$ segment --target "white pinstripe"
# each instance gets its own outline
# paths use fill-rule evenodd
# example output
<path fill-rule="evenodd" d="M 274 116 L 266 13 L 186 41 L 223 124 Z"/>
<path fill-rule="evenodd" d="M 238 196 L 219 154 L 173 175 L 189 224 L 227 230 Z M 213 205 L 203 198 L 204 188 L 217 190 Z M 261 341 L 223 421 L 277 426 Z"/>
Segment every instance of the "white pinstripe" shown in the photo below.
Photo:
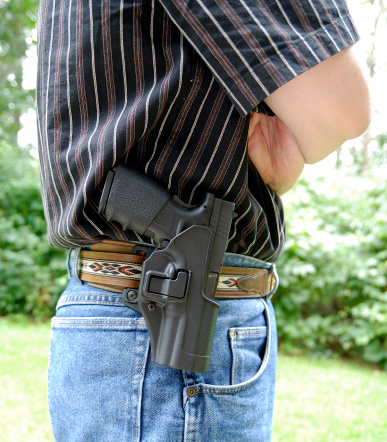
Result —
<path fill-rule="evenodd" d="M 232 113 L 234 111 L 234 107 L 232 105 L 225 121 L 219 138 L 216 145 L 213 150 L 211 157 L 201 178 L 196 184 L 192 190 L 191 193 L 188 204 L 191 204 L 195 192 L 198 187 L 204 180 L 213 162 L 215 156 L 217 152 L 223 138 L 224 133 L 226 129 Z"/>
<path fill-rule="evenodd" d="M 96 225 L 87 215 L 85 209 L 86 204 L 87 200 L 87 185 L 89 176 L 92 174 L 93 168 L 93 158 L 92 154 L 91 143 L 92 139 L 98 128 L 99 118 L 100 115 L 99 110 L 98 92 L 97 87 L 95 69 L 95 55 L 94 44 L 92 36 L 93 36 L 91 31 L 90 41 L 92 50 L 92 58 L 93 80 L 94 90 L 96 94 L 97 116 L 97 120 L 93 131 L 89 138 L 87 145 L 89 160 L 89 169 L 85 178 L 83 188 L 84 207 L 82 213 L 85 218 L 96 230 L 100 235 L 103 235 L 103 231 L 99 228 Z M 92 19 L 91 4 L 91 0 L 89 0 L 90 15 Z M 91 29 L 93 29 L 93 19 L 90 22 Z"/>
<path fill-rule="evenodd" d="M 237 226 L 242 219 L 248 214 L 251 208 L 252 202 L 251 204 L 251 199 L 248 206 L 248 207 L 244 213 L 240 216 L 239 216 L 237 220 L 234 224 L 234 230 L 232 236 L 229 237 L 228 243 L 229 243 L 233 240 L 237 233 Z"/>
<path fill-rule="evenodd" d="M 270 43 L 274 48 L 277 54 L 285 65 L 293 75 L 294 76 L 296 76 L 296 73 L 289 63 L 280 51 L 268 32 L 267 31 L 262 25 L 258 19 L 247 5 L 244 0 L 240 0 L 241 3 L 248 12 L 254 21 L 265 35 L 266 37 L 270 42 Z"/>
<path fill-rule="evenodd" d="M 72 0 L 69 1 L 68 16 L 68 46 L 66 58 L 66 68 L 67 96 L 67 105 L 69 117 L 70 130 L 69 137 L 69 141 L 67 150 L 66 155 L 66 162 L 67 170 L 73 185 L 74 195 L 69 208 L 67 217 L 66 222 L 68 235 L 71 237 L 72 235 L 70 231 L 70 218 L 72 214 L 75 200 L 75 196 L 77 193 L 77 186 L 70 167 L 69 160 L 71 150 L 73 134 L 73 118 L 71 106 L 70 93 L 69 65 L 70 47 L 70 38 L 71 34 L 70 21 L 70 13 L 72 5 Z"/>
<path fill-rule="evenodd" d="M 120 5 L 120 38 L 121 58 L 123 75 L 124 87 L 124 104 L 122 108 L 121 112 L 118 117 L 114 128 L 113 145 L 113 157 L 112 161 L 115 165 L 117 154 L 117 131 L 119 123 L 127 107 L 128 99 L 127 80 L 126 65 L 124 53 L 124 47 L 123 24 L 123 0 L 121 0 Z"/>
<path fill-rule="evenodd" d="M 243 154 L 243 156 L 238 166 L 238 168 L 232 181 L 230 185 L 226 191 L 222 196 L 221 199 L 226 199 L 227 195 L 229 194 L 237 179 L 237 178 L 239 175 L 246 156 L 247 150 L 247 148 L 246 148 Z"/>
<path fill-rule="evenodd" d="M 183 34 L 181 34 L 180 39 L 180 61 L 179 80 L 178 89 L 176 92 L 175 97 L 169 108 L 166 113 L 158 134 L 152 154 L 145 167 L 145 172 L 147 175 L 149 166 L 154 157 L 156 153 L 157 147 L 165 125 L 168 118 L 180 93 L 182 85 L 183 65 L 184 58 L 183 43 Z"/>
<path fill-rule="evenodd" d="M 232 91 L 224 81 L 218 73 L 213 71 L 213 73 L 217 80 L 222 86 L 222 87 L 228 94 L 232 98 L 234 102 L 238 107 L 241 111 L 243 113 L 248 113 L 250 109 L 246 109 L 240 102 Z M 184 36 L 191 45 L 196 51 L 196 52 L 200 54 L 200 50 L 189 35 L 186 34 L 183 29 L 179 25 L 174 18 L 175 17 L 170 17 L 171 19 L 180 30 Z M 208 60 L 204 57 L 202 58 L 211 69 L 211 65 Z"/>
<path fill-rule="evenodd" d="M 206 103 L 209 94 L 211 89 L 214 82 L 214 78 L 212 78 L 211 81 L 210 85 L 202 102 L 193 122 L 192 126 L 184 144 L 182 147 L 177 160 L 176 161 L 173 167 L 169 176 L 168 187 L 168 191 L 169 189 L 170 191 L 171 187 L 172 178 L 188 145 L 194 131 L 198 122 L 200 116 L 204 106 Z"/>
<path fill-rule="evenodd" d="M 332 2 L 335 6 L 337 12 L 340 18 L 344 24 L 345 27 L 353 42 L 355 41 L 355 39 L 351 31 L 348 27 L 343 17 L 337 4 L 336 0 L 331 0 Z"/>
<path fill-rule="evenodd" d="M 149 106 L 150 98 L 156 85 L 157 81 L 157 75 L 156 60 L 155 53 L 153 28 L 154 26 L 154 0 L 152 0 L 152 10 L 150 28 L 150 33 L 152 53 L 153 72 L 154 78 L 153 84 L 150 90 L 146 100 L 145 120 L 144 129 L 142 136 L 142 138 L 145 134 L 148 126 L 149 114 Z"/>
<path fill-rule="evenodd" d="M 265 93 L 269 96 L 269 92 L 258 76 L 256 74 L 250 65 L 242 54 L 230 38 L 227 33 L 208 9 L 203 3 L 202 0 L 196 0 L 201 6 L 206 13 L 222 35 L 233 49 L 237 55 L 243 63 L 250 74 Z"/>
<path fill-rule="evenodd" d="M 49 59 L 47 78 L 46 104 L 45 120 L 47 123 L 48 117 L 48 110 L 50 109 L 48 101 L 49 92 L 50 76 L 51 68 L 52 52 L 54 33 L 54 25 L 51 30 L 50 43 L 50 47 L 48 59 Z M 62 201 L 55 182 L 51 160 L 49 155 L 47 155 L 49 173 L 51 177 L 52 182 L 52 186 L 58 199 L 60 207 L 60 215 L 57 221 L 59 226 L 61 222 L 63 215 L 63 208 Z M 64 246 L 65 244 L 65 239 L 58 227 L 57 232 L 58 236 L 57 241 L 59 245 Z M 54 24 L 55 16 L 55 0 L 53 2 L 52 17 L 52 21 Z M 48 126 L 46 123 L 45 128 L 45 139 L 47 143 L 48 137 Z M 61 239 L 63 239 L 63 243 L 62 244 Z"/>
<path fill-rule="evenodd" d="M 275 1 L 287 23 L 292 30 L 298 37 L 306 46 L 309 50 L 311 55 L 315 58 L 317 62 L 321 62 L 321 60 L 313 50 L 307 42 L 305 38 L 299 33 L 290 20 L 288 16 L 282 6 L 279 0 L 275 0 Z"/>
<path fill-rule="evenodd" d="M 323 29 L 330 39 L 338 52 L 340 49 L 322 22 L 321 18 L 316 9 L 314 4 L 312 3 L 315 1 L 317 2 L 317 0 L 307 0 L 312 8 L 319 23 L 322 29 Z M 321 5 L 321 0 L 320 3 Z"/>

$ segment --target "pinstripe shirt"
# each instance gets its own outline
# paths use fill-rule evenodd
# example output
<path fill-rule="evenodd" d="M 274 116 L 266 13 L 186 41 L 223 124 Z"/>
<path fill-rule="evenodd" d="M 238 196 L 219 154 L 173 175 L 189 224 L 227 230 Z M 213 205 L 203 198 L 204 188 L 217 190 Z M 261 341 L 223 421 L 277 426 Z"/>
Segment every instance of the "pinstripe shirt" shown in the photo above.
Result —
<path fill-rule="evenodd" d="M 62 247 L 90 244 L 107 238 L 148 241 L 134 232 L 123 232 L 118 224 L 110 223 L 98 214 L 98 205 L 107 171 L 116 163 L 125 163 L 159 181 L 163 186 L 189 204 L 197 204 L 207 190 L 218 197 L 235 202 L 238 217 L 233 221 L 227 251 L 274 261 L 282 253 L 285 236 L 282 202 L 264 183 L 248 159 L 246 147 L 249 112 L 254 111 L 270 113 L 262 100 L 291 79 L 355 42 L 358 38 L 344 0 L 195 0 L 41 0 L 38 31 L 38 61 L 37 106 L 42 192 L 50 243 Z"/>

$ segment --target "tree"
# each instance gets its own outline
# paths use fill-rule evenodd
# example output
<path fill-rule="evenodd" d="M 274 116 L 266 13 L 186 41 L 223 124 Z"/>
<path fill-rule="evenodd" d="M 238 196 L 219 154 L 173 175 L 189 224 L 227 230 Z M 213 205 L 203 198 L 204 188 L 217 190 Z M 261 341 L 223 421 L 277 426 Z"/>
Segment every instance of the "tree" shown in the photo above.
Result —
<path fill-rule="evenodd" d="M 17 134 L 20 129 L 20 117 L 28 108 L 33 107 L 34 99 L 34 90 L 23 90 L 23 62 L 26 56 L 27 51 L 31 45 L 35 44 L 32 31 L 36 28 L 38 0 L 0 0 L 0 16 L 2 17 L 0 28 L 0 119 L 1 123 L 0 130 L 0 141 L 4 140 L 13 145 L 16 145 Z"/>
<path fill-rule="evenodd" d="M 55 301 L 66 279 L 64 272 L 64 252 L 48 246 L 46 235 L 46 227 L 40 193 L 38 163 L 29 153 L 28 149 L 21 148 L 17 143 L 17 135 L 21 127 L 20 116 L 34 105 L 34 90 L 24 90 L 23 85 L 23 64 L 28 50 L 35 49 L 34 30 L 36 26 L 38 4 L 38 0 L 0 0 L 0 15 L 2 19 L 0 27 L 0 202 L 0 315 L 23 312 L 38 317 L 53 315 Z"/>
<path fill-rule="evenodd" d="M 371 86 L 372 90 L 376 89 L 379 83 L 378 78 L 385 77 L 387 73 L 387 63 L 385 57 L 381 56 L 385 51 L 385 32 L 387 20 L 387 5 L 384 0 L 364 0 L 359 2 L 361 6 L 356 10 L 357 2 L 352 2 L 348 5 L 354 9 L 355 21 L 360 25 L 366 24 L 362 30 L 362 38 Z M 387 131 L 377 121 L 379 115 L 386 112 L 381 107 L 385 108 L 385 98 L 381 104 L 378 98 L 374 103 L 374 121 L 359 141 L 359 146 L 354 141 L 345 144 L 350 147 L 350 150 L 357 173 L 362 174 L 371 169 L 373 165 L 387 164 Z M 383 86 L 378 89 L 373 95 L 377 98 L 383 95 L 385 88 L 384 82 L 382 81 Z M 341 157 L 345 152 L 339 150 L 339 163 L 341 163 Z M 356 12 L 360 12 L 358 18 Z"/>

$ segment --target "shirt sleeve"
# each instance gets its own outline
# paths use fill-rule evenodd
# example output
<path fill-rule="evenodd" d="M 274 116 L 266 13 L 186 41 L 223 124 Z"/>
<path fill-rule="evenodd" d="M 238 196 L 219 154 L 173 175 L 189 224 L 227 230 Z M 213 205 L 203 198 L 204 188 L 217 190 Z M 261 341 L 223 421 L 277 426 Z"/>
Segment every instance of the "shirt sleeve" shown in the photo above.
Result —
<path fill-rule="evenodd" d="M 208 66 L 242 116 L 246 115 L 253 110 L 269 95 L 290 80 L 357 41 L 359 37 L 346 5 L 346 0 L 216 0 L 209 2 L 202 0 L 160 0 L 169 15 L 186 38 Z"/>

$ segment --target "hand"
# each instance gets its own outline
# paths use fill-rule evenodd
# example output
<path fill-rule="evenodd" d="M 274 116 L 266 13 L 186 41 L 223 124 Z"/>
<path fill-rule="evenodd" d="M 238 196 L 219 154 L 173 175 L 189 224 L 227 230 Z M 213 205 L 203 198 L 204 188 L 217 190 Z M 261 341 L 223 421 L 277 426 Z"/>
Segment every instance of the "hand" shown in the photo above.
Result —
<path fill-rule="evenodd" d="M 264 182 L 276 193 L 280 196 L 292 188 L 302 173 L 305 161 L 295 137 L 285 124 L 277 116 L 271 117 L 262 114 L 252 113 L 250 117 L 250 123 L 248 137 L 248 153 L 251 160 L 257 169 Z"/>

